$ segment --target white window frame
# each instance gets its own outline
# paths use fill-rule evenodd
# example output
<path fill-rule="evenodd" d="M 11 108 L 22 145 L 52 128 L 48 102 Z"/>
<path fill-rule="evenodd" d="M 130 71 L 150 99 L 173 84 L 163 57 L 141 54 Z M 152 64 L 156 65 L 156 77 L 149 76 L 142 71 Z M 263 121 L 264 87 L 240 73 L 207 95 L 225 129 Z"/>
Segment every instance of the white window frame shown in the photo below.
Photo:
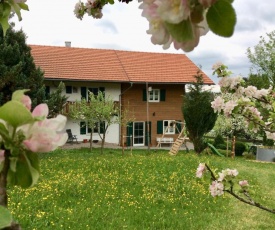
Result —
<path fill-rule="evenodd" d="M 166 134 L 175 134 L 176 129 L 175 125 L 172 125 L 170 124 L 175 122 L 175 120 L 163 120 L 163 132 Z M 167 126 L 170 126 L 170 128 L 166 130 Z M 164 124 L 167 122 L 167 125 Z"/>
<path fill-rule="evenodd" d="M 160 90 L 158 89 L 152 89 L 152 90 L 148 92 L 149 102 L 159 102 L 160 100 Z"/>

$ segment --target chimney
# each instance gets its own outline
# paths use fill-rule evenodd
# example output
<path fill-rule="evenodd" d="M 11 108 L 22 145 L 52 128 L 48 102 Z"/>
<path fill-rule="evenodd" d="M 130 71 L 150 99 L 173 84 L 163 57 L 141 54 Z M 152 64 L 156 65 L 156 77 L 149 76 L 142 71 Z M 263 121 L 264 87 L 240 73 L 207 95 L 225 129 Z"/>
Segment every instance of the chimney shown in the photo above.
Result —
<path fill-rule="evenodd" d="M 71 47 L 71 42 L 69 41 L 65 41 L 65 47 Z"/>

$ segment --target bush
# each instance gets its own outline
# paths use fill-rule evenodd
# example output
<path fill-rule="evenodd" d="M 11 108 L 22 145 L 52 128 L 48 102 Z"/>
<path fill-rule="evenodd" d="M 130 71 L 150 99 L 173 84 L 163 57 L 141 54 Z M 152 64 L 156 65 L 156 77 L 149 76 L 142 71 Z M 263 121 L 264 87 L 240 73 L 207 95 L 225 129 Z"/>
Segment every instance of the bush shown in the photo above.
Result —
<path fill-rule="evenodd" d="M 246 144 L 242 142 L 238 142 L 238 140 L 235 144 L 235 155 L 238 156 L 242 156 L 242 155 L 246 150 Z"/>
<path fill-rule="evenodd" d="M 227 149 L 227 145 L 225 144 L 220 144 L 216 145 L 217 150 L 218 149 L 225 150 Z"/>
<path fill-rule="evenodd" d="M 226 147 L 226 143 L 223 138 L 222 135 L 219 134 L 215 137 L 213 145 L 217 148 L 218 148 L 218 145 L 225 145 Z"/>
<path fill-rule="evenodd" d="M 244 158 L 254 160 L 256 159 L 256 155 L 255 157 L 254 153 L 244 152 L 243 155 Z"/>

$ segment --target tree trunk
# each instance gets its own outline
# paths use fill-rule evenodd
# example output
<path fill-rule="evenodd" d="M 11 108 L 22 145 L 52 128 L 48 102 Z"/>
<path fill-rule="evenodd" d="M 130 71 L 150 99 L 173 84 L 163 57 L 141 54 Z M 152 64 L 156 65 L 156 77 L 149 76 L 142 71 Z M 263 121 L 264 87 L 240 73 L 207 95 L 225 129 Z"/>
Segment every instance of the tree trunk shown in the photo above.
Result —
<path fill-rule="evenodd" d="M 103 154 L 103 151 L 105 143 L 105 134 L 103 134 L 103 136 L 101 144 L 101 154 Z"/>
<path fill-rule="evenodd" d="M 6 207 L 7 209 L 8 205 L 7 190 L 7 178 L 10 162 L 9 158 L 10 154 L 10 152 L 9 150 L 5 150 L 4 156 L 5 156 L 3 169 L 2 170 L 0 174 L 0 205 Z"/>
<path fill-rule="evenodd" d="M 0 205 L 5 207 L 8 208 L 8 204 L 7 185 L 7 177 L 10 165 L 10 150 L 5 150 L 4 156 L 5 156 L 3 169 L 2 170 L 0 174 Z M 11 226 L 2 229 L 5 230 L 21 230 L 21 229 L 20 225 L 14 222 L 12 222 Z"/>
<path fill-rule="evenodd" d="M 234 135 L 232 138 L 232 144 L 231 157 L 232 158 L 234 159 L 235 155 L 235 148 L 236 138 Z"/>
<path fill-rule="evenodd" d="M 93 141 L 92 136 L 93 136 L 93 132 L 91 130 L 90 139 L 90 150 L 92 153 L 92 145 Z"/>

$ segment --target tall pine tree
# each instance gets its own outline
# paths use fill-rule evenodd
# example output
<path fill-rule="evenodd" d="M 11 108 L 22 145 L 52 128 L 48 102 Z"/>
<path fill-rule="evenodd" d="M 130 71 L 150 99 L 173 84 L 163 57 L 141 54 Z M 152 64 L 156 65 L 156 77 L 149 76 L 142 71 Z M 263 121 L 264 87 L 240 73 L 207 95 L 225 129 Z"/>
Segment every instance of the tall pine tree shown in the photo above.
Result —
<path fill-rule="evenodd" d="M 15 90 L 22 89 L 27 89 L 31 90 L 27 93 L 31 98 L 33 107 L 45 100 L 45 94 L 44 79 L 43 72 L 38 68 L 36 68 L 33 58 L 31 55 L 31 49 L 26 43 L 26 37 L 25 33 L 21 30 L 15 31 L 12 26 L 8 29 L 6 34 L 4 37 L 2 28 L 0 25 L 0 105 L 1 105 L 10 100 L 12 94 Z"/>

